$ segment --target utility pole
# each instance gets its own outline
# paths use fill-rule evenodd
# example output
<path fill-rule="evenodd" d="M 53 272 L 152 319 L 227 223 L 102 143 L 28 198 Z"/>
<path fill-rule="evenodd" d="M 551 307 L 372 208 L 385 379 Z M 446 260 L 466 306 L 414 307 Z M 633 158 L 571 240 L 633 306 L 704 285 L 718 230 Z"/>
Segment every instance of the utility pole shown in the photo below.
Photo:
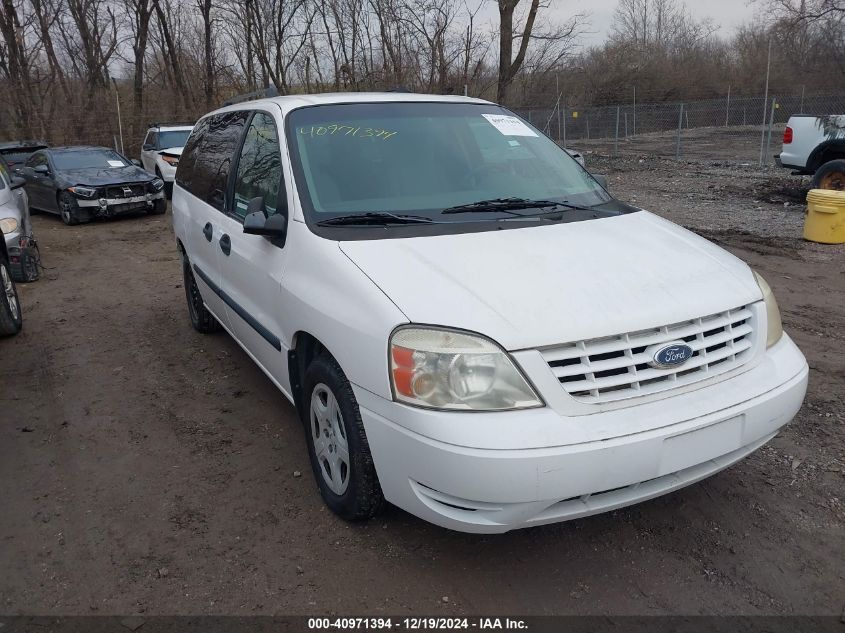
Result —
<path fill-rule="evenodd" d="M 768 46 L 768 51 L 767 68 L 765 86 L 765 92 L 763 104 L 763 112 L 761 138 L 759 165 L 761 168 L 763 165 L 764 148 L 766 133 L 766 125 L 768 102 L 768 97 L 770 73 L 771 62 L 772 40 L 770 35 Z"/>
<path fill-rule="evenodd" d="M 615 139 L 614 148 L 614 156 L 618 156 L 619 129 L 620 127 L 620 106 L 617 106 L 616 113 Z"/>
<path fill-rule="evenodd" d="M 636 84 L 633 88 L 633 114 L 632 119 L 633 117 L 632 128 L 632 136 L 636 136 L 636 106 L 637 102 L 636 97 Z"/>
<path fill-rule="evenodd" d="M 680 160 L 681 156 L 681 138 L 683 121 L 684 109 L 684 104 L 681 102 L 679 110 L 679 117 L 677 133 L 676 146 L 676 160 Z"/>
<path fill-rule="evenodd" d="M 731 85 L 728 86 L 727 99 L 726 112 L 725 127 L 728 127 L 729 123 L 730 103 L 731 89 Z"/>
<path fill-rule="evenodd" d="M 771 105 L 768 129 L 765 153 L 765 162 L 768 166 L 769 162 L 769 156 L 774 118 L 775 111 L 777 104 L 777 98 L 773 97 Z"/>

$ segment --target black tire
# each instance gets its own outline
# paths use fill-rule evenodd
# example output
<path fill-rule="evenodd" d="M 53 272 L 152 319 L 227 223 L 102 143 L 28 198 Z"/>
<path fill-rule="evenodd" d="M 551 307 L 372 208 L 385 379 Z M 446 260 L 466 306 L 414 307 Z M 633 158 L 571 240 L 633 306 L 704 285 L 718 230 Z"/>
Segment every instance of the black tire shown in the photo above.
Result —
<path fill-rule="evenodd" d="M 4 259 L 0 259 L 0 336 L 10 336 L 18 333 L 22 327 L 22 317 L 20 303 L 18 299 L 16 288 L 9 269 L 8 262 Z"/>
<path fill-rule="evenodd" d="M 154 202 L 154 207 L 146 212 L 151 215 L 160 215 L 165 214 L 166 210 L 167 204 L 165 199 L 159 199 Z"/>
<path fill-rule="evenodd" d="M 845 191 L 845 160 L 841 159 L 837 159 L 822 164 L 815 173 L 813 180 L 811 185 L 813 189 L 824 189 L 841 191 Z"/>
<path fill-rule="evenodd" d="M 78 216 L 79 212 L 79 207 L 75 198 L 69 192 L 61 192 L 58 197 L 58 205 L 61 218 L 66 225 L 70 226 L 79 224 L 80 221 Z"/>
<path fill-rule="evenodd" d="M 305 372 L 303 398 L 300 414 L 304 424 L 312 470 L 325 503 L 336 514 L 348 521 L 363 521 L 379 514 L 385 507 L 385 502 L 375 469 L 358 406 L 349 382 L 336 361 L 327 354 L 315 358 Z M 312 398 L 324 393 L 324 389 L 329 390 L 337 402 L 340 418 L 335 418 L 337 433 L 323 437 L 321 426 L 312 408 Z M 346 472 L 346 487 L 339 493 L 333 490 L 327 474 L 331 465 L 328 459 L 337 458 L 339 444 L 346 442 L 348 461 Z M 318 454 L 315 444 L 318 440 L 326 448 Z M 332 442 L 336 448 L 331 453 Z"/>
<path fill-rule="evenodd" d="M 211 334 L 219 331 L 222 329 L 219 323 L 205 306 L 187 256 L 183 254 L 183 283 L 185 290 L 190 320 L 194 329 L 203 334 Z"/>
<path fill-rule="evenodd" d="M 22 250 L 20 257 L 20 262 L 19 266 L 15 272 L 14 278 L 16 282 L 25 283 L 30 283 L 36 281 L 40 278 L 40 257 L 37 246 L 30 246 Z"/>

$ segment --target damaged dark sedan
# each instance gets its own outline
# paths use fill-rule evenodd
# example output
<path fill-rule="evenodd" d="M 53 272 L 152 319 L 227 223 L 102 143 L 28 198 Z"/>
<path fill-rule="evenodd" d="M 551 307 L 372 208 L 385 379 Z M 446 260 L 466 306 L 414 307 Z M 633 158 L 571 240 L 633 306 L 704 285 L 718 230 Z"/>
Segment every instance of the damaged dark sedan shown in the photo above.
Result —
<path fill-rule="evenodd" d="M 30 156 L 19 173 L 25 178 L 30 207 L 60 215 L 65 224 L 71 225 L 130 212 L 146 212 L 150 214 L 164 214 L 166 206 L 163 180 L 145 171 L 115 151 L 102 147 L 60 147 L 39 150 Z"/>

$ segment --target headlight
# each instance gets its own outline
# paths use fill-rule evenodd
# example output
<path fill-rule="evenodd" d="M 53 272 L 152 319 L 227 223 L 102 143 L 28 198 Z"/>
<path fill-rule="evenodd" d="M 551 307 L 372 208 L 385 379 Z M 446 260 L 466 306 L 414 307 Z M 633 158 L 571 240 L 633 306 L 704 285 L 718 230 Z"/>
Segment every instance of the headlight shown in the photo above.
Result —
<path fill-rule="evenodd" d="M 155 191 L 160 191 L 164 185 L 164 183 L 160 178 L 156 178 L 149 182 L 151 188 Z"/>
<path fill-rule="evenodd" d="M 76 195 L 85 198 L 94 198 L 97 194 L 97 190 L 91 187 L 81 186 L 77 185 L 69 188 L 69 190 Z"/>
<path fill-rule="evenodd" d="M 779 341 L 783 333 L 782 321 L 779 308 L 771 288 L 762 276 L 755 272 L 753 273 L 762 292 L 767 314 L 767 349 Z"/>
<path fill-rule="evenodd" d="M 172 166 L 178 166 L 179 159 L 177 158 L 178 157 L 161 155 L 161 159 L 165 162 Z"/>
<path fill-rule="evenodd" d="M 7 217 L 0 219 L 0 231 L 7 235 L 11 234 L 17 231 L 19 226 L 17 218 Z"/>
<path fill-rule="evenodd" d="M 507 354 L 493 342 L 478 335 L 431 327 L 405 327 L 395 331 L 390 340 L 390 373 L 394 400 L 422 407 L 447 410 L 507 410 L 543 406 L 543 403 Z"/>

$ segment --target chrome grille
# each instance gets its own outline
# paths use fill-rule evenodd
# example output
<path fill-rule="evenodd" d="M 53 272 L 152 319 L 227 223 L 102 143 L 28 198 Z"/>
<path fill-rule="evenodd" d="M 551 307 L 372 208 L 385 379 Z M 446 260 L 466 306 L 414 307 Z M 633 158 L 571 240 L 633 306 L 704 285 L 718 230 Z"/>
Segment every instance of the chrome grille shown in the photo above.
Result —
<path fill-rule="evenodd" d="M 728 372 L 745 363 L 753 355 L 755 317 L 753 310 L 748 305 L 716 314 L 670 325 L 608 337 L 581 341 L 543 350 L 542 355 L 565 390 L 577 400 L 590 403 L 605 403 L 670 390 Z M 693 356 L 679 367 L 665 369 L 652 367 L 648 364 L 652 359 L 645 351 L 649 346 L 682 340 L 693 349 Z"/>

